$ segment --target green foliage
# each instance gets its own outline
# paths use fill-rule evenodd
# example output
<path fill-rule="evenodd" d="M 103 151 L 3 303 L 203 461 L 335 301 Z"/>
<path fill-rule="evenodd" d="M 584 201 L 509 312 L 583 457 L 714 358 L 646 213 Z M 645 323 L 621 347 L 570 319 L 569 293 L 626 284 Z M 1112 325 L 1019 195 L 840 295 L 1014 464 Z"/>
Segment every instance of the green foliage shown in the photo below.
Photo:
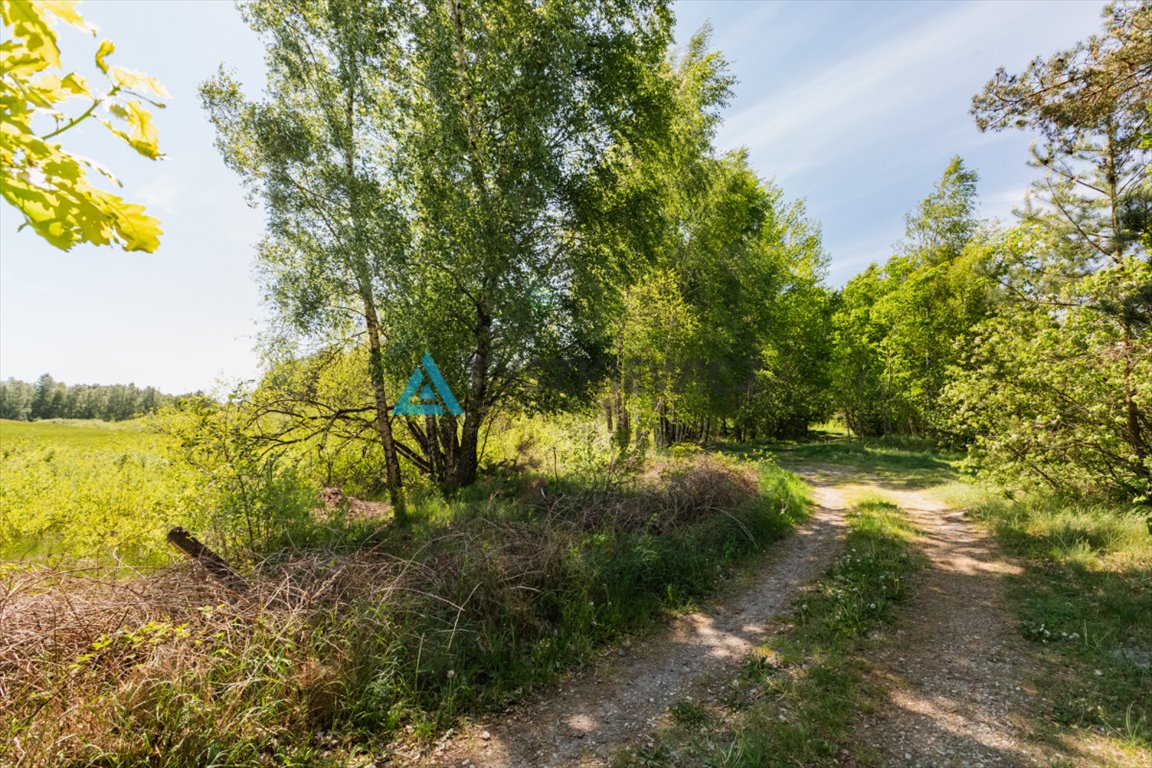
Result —
<path fill-rule="evenodd" d="M 1045 275 L 1037 283 L 1041 293 L 1047 293 L 1057 283 L 1084 276 L 1105 266 L 1118 267 L 1134 252 L 1147 247 L 1149 227 L 1148 137 L 1152 128 L 1148 106 L 1152 101 L 1152 6 L 1145 2 L 1120 2 L 1105 8 L 1103 32 L 1047 58 L 1036 58 L 1021 74 L 1010 74 L 1001 68 L 972 101 L 972 112 L 981 131 L 1032 129 L 1042 138 L 1032 149 L 1032 165 L 1045 171 L 1020 213 L 1024 222 L 1052 235 L 1042 257 Z"/>
<path fill-rule="evenodd" d="M 385 460 L 377 425 L 377 411 L 369 369 L 370 351 L 365 345 L 333 345 L 309 355 L 291 358 L 272 364 L 256 387 L 233 398 L 233 405 L 246 411 L 245 427 L 254 450 L 291 454 L 291 463 L 303 470 L 315 481 L 327 486 L 336 486 L 353 495 L 375 495 L 387 486 L 381 469 Z M 395 434 L 394 445 L 405 459 L 420 458 L 411 445 L 402 443 L 403 434 Z M 404 382 L 388 378 L 385 384 L 388 391 L 399 391 Z"/>
<path fill-rule="evenodd" d="M 1008 303 L 995 317 L 980 326 L 976 343 L 967 355 L 967 367 L 947 390 L 945 401 L 953 406 L 955 424 L 975 437 L 973 460 L 1000 480 L 1010 484 L 1040 482 L 1066 493 L 1097 494 L 1139 501 L 1151 498 L 1152 457 L 1144 448 L 1144 426 L 1152 422 L 1152 362 L 1146 328 L 1126 336 L 1123 323 L 1101 307 L 1106 306 L 1107 294 L 1137 283 L 1152 281 L 1152 266 L 1129 260 L 1124 266 L 1105 270 L 1063 289 L 1059 311 L 1047 300 Z M 1131 419 L 1134 413 L 1137 425 L 1135 446 Z"/>
<path fill-rule="evenodd" d="M 976 175 L 957 157 L 952 160 L 936 188 L 907 219 L 907 230 L 901 253 L 892 257 L 882 269 L 874 265 L 853 279 L 843 290 L 833 316 L 834 338 L 833 384 L 849 427 L 859 435 L 908 434 L 951 440 L 953 425 L 938 400 L 961 353 L 971 340 L 974 325 L 990 312 L 993 296 L 992 285 L 983 274 L 983 266 L 998 247 L 995 233 L 981 232 L 974 216 Z"/>
<path fill-rule="evenodd" d="M 715 159 L 705 141 L 706 155 L 683 153 L 668 159 L 681 165 L 651 169 L 641 157 L 636 173 L 660 178 L 666 186 L 659 220 L 645 235 L 660 237 L 650 254 L 638 255 L 637 276 L 623 291 L 615 326 L 616 367 L 607 399 L 617 422 L 641 440 L 652 430 L 660 446 L 687 439 L 703 440 L 732 426 L 737 437 L 803 435 L 809 423 L 827 415 L 826 377 L 828 304 L 826 291 L 819 285 L 826 262 L 816 227 L 807 220 L 802 204 L 785 204 L 781 190 L 756 178 L 743 151 Z M 722 79 L 720 72 L 695 65 L 689 53 L 677 76 Z"/>
<path fill-rule="evenodd" d="M 937 188 L 908 219 L 906 243 L 882 268 L 873 267 L 853 279 L 840 294 L 834 313 L 833 387 L 848 426 L 859 435 L 910 434 L 972 448 L 973 466 L 1012 484 L 1043 483 L 1060 492 L 1109 496 L 1141 504 L 1152 496 L 1152 401 L 1151 302 L 1147 226 L 1149 78 L 1144 76 L 1152 65 L 1152 11 L 1146 3 L 1118 4 L 1105 14 L 1105 33 L 1047 59 L 1037 59 L 1019 76 L 1000 71 L 972 105 L 980 129 L 1034 128 L 1043 139 L 1034 152 L 1035 165 L 1045 171 L 1020 214 L 1023 223 L 1007 232 L 975 221 L 975 175 L 954 158 Z"/>
<path fill-rule="evenodd" d="M 614 166 L 629 147 L 661 142 L 667 130 L 667 83 L 650 81 L 648 73 L 659 68 L 671 39 L 670 14 L 663 0 L 631 0 L 602 8 L 564 2 L 547 2 L 539 10 L 517 1 L 473 4 L 452 1 L 424 15 L 415 26 L 414 67 L 427 74 L 413 97 L 413 130 L 403 139 L 411 156 L 424 159 L 412 166 L 413 195 L 422 227 L 401 295 L 403 317 L 395 340 L 408 360 L 429 347 L 464 407 L 457 446 L 449 439 L 444 452 L 458 463 L 450 479 L 464 484 L 474 480 L 481 427 L 492 409 L 505 402 L 550 410 L 586 394 L 602 361 L 603 303 L 615 265 L 610 251 L 589 246 L 587 230 L 600 214 L 591 187 L 614 174 Z"/>
<path fill-rule="evenodd" d="M 295 342 L 342 348 L 363 329 L 379 439 L 397 506 L 401 464 L 449 485 L 475 482 L 481 429 L 495 407 L 507 401 L 551 410 L 582 394 L 593 380 L 602 318 L 596 298 L 604 292 L 606 255 L 582 247 L 588 188 L 615 155 L 614 146 L 659 139 L 663 92 L 646 92 L 645 72 L 658 66 L 670 39 L 670 17 L 663 2 L 644 0 L 598 8 L 559 1 L 535 8 L 517 2 L 422 4 L 410 2 L 254 3 L 242 7 L 247 20 L 268 42 L 269 86 L 266 99 L 250 100 L 224 71 L 200 89 L 219 134 L 220 150 L 270 212 L 269 233 L 260 254 L 268 293 Z M 465 417 L 398 422 L 414 439 L 407 453 L 393 444 L 389 378 L 406 378 L 425 352 L 431 352 L 463 406 Z"/>
<path fill-rule="evenodd" d="M 1033 151 L 1036 166 L 1045 169 L 1023 211 L 1019 247 L 1008 248 L 993 261 L 992 272 L 1005 289 L 1005 307 L 980 330 L 981 338 L 949 398 L 958 407 L 958 423 L 976 439 L 982 464 L 1009 473 L 1024 473 L 1062 492 L 1099 493 L 1145 502 L 1152 496 L 1152 367 L 1152 301 L 1147 222 L 1149 148 L 1146 144 L 1152 88 L 1152 7 L 1145 2 L 1112 5 L 1104 15 L 1104 33 L 1046 59 L 1038 58 L 1019 76 L 1000 70 L 972 104 L 980 129 L 1035 128 L 1044 140 Z"/>
<path fill-rule="evenodd" d="M 1121 507 L 1038 494 L 1011 499 L 984 490 L 967 499 L 974 513 L 987 522 L 1013 553 L 1022 558 L 1026 568 L 1014 591 L 1026 638 L 1034 642 L 1047 660 L 1044 684 L 1053 703 L 1049 716 L 1061 724 L 1098 729 L 1143 751 L 1152 751 L 1152 570 L 1152 537 L 1143 515 Z"/>
<path fill-rule="evenodd" d="M 3 170 L 0 188 L 4 200 L 21 212 L 26 225 L 58 249 L 68 250 L 80 241 L 99 245 L 116 244 L 127 250 L 156 251 L 161 233 L 158 220 L 144 213 L 143 207 L 90 184 L 87 171 L 93 170 L 119 185 L 108 169 L 72 153 L 50 140 L 82 124 L 97 122 L 143 157 L 160 159 L 157 132 L 146 104 L 161 109 L 168 93 L 155 78 L 107 62 L 115 47 L 109 39 L 102 40 L 95 53 L 95 65 L 107 81 L 107 91 L 94 86 L 76 72 L 62 74 L 56 22 L 96 35 L 96 30 L 82 19 L 73 2 L 48 2 L 44 0 L 2 0 L 0 10 L 5 32 L 0 48 L 4 63 L 0 75 L 0 134 L 0 166 Z M 75 115 L 66 112 L 63 105 L 77 98 L 89 103 Z M 47 121 L 54 128 L 44 134 L 42 126 Z"/>
<path fill-rule="evenodd" d="M 653 428 L 657 417 L 701 412 L 706 406 L 706 391 L 695 374 L 705 351 L 703 341 L 705 335 L 692 307 L 685 302 L 673 275 L 659 272 L 643 283 L 634 286 L 626 293 L 619 344 L 622 364 L 623 389 L 633 392 L 626 405 L 639 415 L 635 427 L 639 433 L 646 434 Z"/>
<path fill-rule="evenodd" d="M 827 417 L 828 294 L 820 284 L 826 262 L 815 225 L 778 188 L 755 177 L 743 150 L 718 157 L 711 140 L 732 82 L 722 57 L 707 49 L 707 31 L 695 36 L 681 57 L 669 57 L 670 16 L 660 0 L 615 3 L 608 12 L 560 1 L 530 13 L 520 2 L 468 4 L 453 1 L 430 9 L 411 3 L 251 3 L 242 8 L 247 20 L 268 42 L 269 86 L 263 99 L 250 99 L 224 70 L 200 88 L 223 154 L 271 214 L 260 258 L 267 293 L 282 320 L 268 348 L 274 363 L 260 405 L 280 414 L 269 440 L 320 442 L 331 455 L 376 433 L 392 490 L 420 475 L 447 487 L 474 483 L 490 418 L 507 406 L 530 413 L 580 409 L 601 386 L 621 451 L 642 451 L 651 432 L 659 445 L 720 434 L 802 434 L 810 421 Z M 464 409 L 464 418 L 392 419 L 390 396 L 425 352 L 431 352 Z M 324 366 L 344 367 L 340 359 L 363 361 L 364 371 L 342 370 L 336 393 L 320 387 Z"/>
<path fill-rule="evenodd" d="M 369 353 L 362 357 L 362 377 L 370 383 L 371 423 L 384 460 L 378 477 L 389 487 L 398 518 L 404 517 L 403 481 L 394 443 L 385 376 L 384 339 L 393 333 L 383 312 L 393 301 L 395 284 L 412 235 L 398 178 L 396 134 L 402 121 L 403 96 L 396 82 L 404 61 L 400 40 L 410 9 L 407 4 L 357 3 L 259 2 L 240 8 L 248 24 L 266 40 L 267 85 L 265 98 L 251 99 L 224 69 L 200 87 L 201 98 L 217 131 L 217 145 L 227 164 L 239 174 L 255 200 L 261 200 L 268 214 L 267 233 L 257 252 L 267 298 L 279 316 L 282 341 L 295 349 L 301 339 L 344 351 L 358 335 Z M 316 410 L 308 397 L 282 411 L 304 410 L 305 428 Z"/>
<path fill-rule="evenodd" d="M 195 477 L 164 457 L 166 441 L 137 422 L 113 426 L 98 422 L 58 423 L 1 421 L 0 430 L 0 528 L 0 558 L 9 559 L 67 558 L 114 566 L 167 563 L 165 535 L 170 526 L 179 524 L 195 529 L 198 519 L 187 503 L 195 497 Z"/>

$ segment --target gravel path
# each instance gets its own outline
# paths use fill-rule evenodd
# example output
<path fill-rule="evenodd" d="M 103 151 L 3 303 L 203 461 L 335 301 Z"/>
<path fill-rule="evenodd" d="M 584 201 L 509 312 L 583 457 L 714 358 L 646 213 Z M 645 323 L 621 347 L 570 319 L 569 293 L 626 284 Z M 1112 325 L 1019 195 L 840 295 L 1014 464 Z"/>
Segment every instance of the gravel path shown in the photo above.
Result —
<path fill-rule="evenodd" d="M 605 766 L 620 747 L 646 738 L 670 706 L 715 679 L 729 677 L 755 645 L 765 640 L 772 620 L 784 612 L 806 584 L 828 568 L 839 551 L 843 528 L 844 496 L 835 488 L 821 487 L 814 490 L 816 504 L 810 519 L 787 539 L 776 545 L 768 563 L 739 594 L 705 610 L 676 618 L 668 629 L 613 652 L 541 698 L 522 704 L 497 720 L 471 724 L 421 755 L 396 755 L 407 762 L 428 766 L 475 766 L 479 768 L 544 768 L 564 765 Z"/>
<path fill-rule="evenodd" d="M 868 656 L 878 684 L 887 694 L 887 701 L 858 720 L 854 741 L 858 758 L 867 756 L 866 763 L 907 768 L 992 768 L 1041 765 L 1094 765 L 1089 749 L 1058 752 L 1041 744 L 1029 727 L 1029 715 L 1038 711 L 1041 696 L 1028 685 L 1036 676 L 1035 664 L 1004 595 L 1004 577 L 1018 571 L 998 550 L 989 534 L 924 493 L 870 478 L 851 468 L 810 465 L 790 467 L 813 485 L 816 503 L 811 520 L 778 546 L 767 564 L 738 595 L 700 612 L 682 616 L 644 640 L 611 652 L 561 685 L 491 721 L 470 724 L 423 752 L 394 755 L 405 765 L 501 768 L 604 767 L 623 746 L 644 744 L 672 704 L 691 696 L 702 699 L 711 685 L 729 679 L 754 646 L 765 641 L 773 620 L 783 614 L 805 585 L 826 570 L 840 552 L 846 499 L 873 491 L 899 504 L 922 533 L 921 546 L 931 561 L 913 585 L 913 598 Z"/>
<path fill-rule="evenodd" d="M 886 490 L 882 494 L 901 506 L 923 534 L 922 547 L 931 562 L 912 588 L 913 599 L 895 621 L 895 629 L 872 660 L 887 694 L 887 704 L 859 721 L 857 741 L 863 749 L 879 755 L 879 765 L 934 768 L 1050 765 L 1055 755 L 1037 744 L 1025 717 L 1039 705 L 1039 695 L 1027 682 L 1035 678 L 1032 658 L 1004 596 L 1004 576 L 1017 572 L 1017 567 L 1006 561 L 987 532 L 964 519 L 964 512 L 951 512 L 922 492 Z"/>

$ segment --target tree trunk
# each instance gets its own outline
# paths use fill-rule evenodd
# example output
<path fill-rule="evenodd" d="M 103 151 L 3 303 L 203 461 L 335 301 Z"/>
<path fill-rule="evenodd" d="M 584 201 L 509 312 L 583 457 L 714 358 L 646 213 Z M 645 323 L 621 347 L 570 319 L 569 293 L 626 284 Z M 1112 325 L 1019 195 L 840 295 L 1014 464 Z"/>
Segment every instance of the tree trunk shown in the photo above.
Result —
<path fill-rule="evenodd" d="M 346 104 L 347 145 L 344 152 L 348 186 L 349 214 L 353 226 L 351 247 L 355 251 L 353 257 L 360 296 L 363 304 L 369 345 L 369 375 L 374 396 L 375 414 L 375 427 L 380 438 L 385 457 L 386 478 L 395 522 L 402 525 L 407 523 L 407 512 L 399 463 L 391 426 L 384 374 L 382 337 L 368 265 L 362 257 L 361 249 L 366 247 L 360 236 L 359 223 L 360 214 L 355 176 L 355 99 L 350 84 Z M 349 63 L 349 78 L 355 67 Z"/>
<path fill-rule="evenodd" d="M 476 481 L 479 460 L 478 449 L 480 429 L 486 413 L 488 380 L 488 370 L 491 354 L 491 331 L 492 319 L 485 309 L 478 307 L 474 336 L 474 346 L 468 402 L 461 433 L 459 452 L 452 479 L 455 484 L 466 487 Z"/>
<path fill-rule="evenodd" d="M 1122 353 L 1124 360 L 1123 385 L 1125 404 L 1126 426 L 1126 435 L 1130 450 L 1135 457 L 1134 470 L 1137 476 L 1148 480 L 1150 474 L 1146 462 L 1148 455 L 1148 446 L 1141 427 L 1139 409 L 1133 393 L 1131 378 L 1133 369 L 1131 347 L 1131 324 L 1126 315 L 1123 319 L 1123 332 Z"/>
<path fill-rule="evenodd" d="M 1150 474 L 1145 462 L 1148 455 L 1148 446 L 1142 432 L 1138 405 L 1135 399 L 1131 379 L 1133 367 L 1132 356 L 1132 334 L 1131 323 L 1122 301 L 1121 310 L 1122 338 L 1121 353 L 1124 361 L 1123 378 L 1123 390 L 1126 425 L 1126 438 L 1130 451 L 1137 458 L 1133 464 L 1137 476 L 1147 479 Z M 1114 149 L 1114 129 L 1110 120 L 1107 127 L 1106 168 L 1106 177 L 1109 194 L 1113 250 L 1111 256 L 1114 264 L 1123 265 L 1123 241 L 1120 235 L 1118 183 Z"/>
<path fill-rule="evenodd" d="M 624 378 L 623 343 L 619 342 L 617 350 L 617 378 L 612 381 L 612 404 L 615 414 L 615 427 L 614 437 L 621 451 L 625 450 L 631 441 L 631 429 L 630 416 L 625 407 L 624 396 L 625 383 Z"/>
<path fill-rule="evenodd" d="M 456 417 L 449 414 L 438 417 L 439 439 L 443 460 L 443 474 L 446 481 L 458 461 L 459 445 Z"/>
<path fill-rule="evenodd" d="M 425 426 L 425 432 L 427 437 L 426 452 L 428 459 L 430 477 L 437 482 L 443 482 L 445 474 L 443 456 L 439 446 L 437 423 L 435 415 L 429 414 L 424 416 Z"/>
<path fill-rule="evenodd" d="M 402 525 L 408 522 L 406 505 L 404 496 L 402 478 L 389 415 L 389 407 L 384 377 L 383 354 L 379 324 L 374 302 L 369 291 L 363 295 L 369 342 L 369 372 L 373 391 L 375 408 L 375 427 L 380 438 L 385 457 L 386 477 L 395 521 Z"/>
<path fill-rule="evenodd" d="M 490 299 L 492 285 L 489 275 L 482 280 L 482 287 L 477 293 L 476 320 L 468 401 L 461 430 L 459 444 L 449 481 L 457 485 L 464 486 L 474 483 L 477 476 L 479 456 L 479 436 L 487 408 L 489 366 L 491 361 L 492 327 L 491 307 L 485 303 Z M 480 133 L 476 118 L 476 108 L 468 75 L 463 19 L 459 0 L 448 0 L 448 9 L 455 34 L 455 55 L 462 105 L 462 118 L 467 137 L 467 156 L 472 179 L 486 215 L 486 247 L 496 249 L 505 248 L 493 217 L 497 207 L 492 204 L 491 195 L 479 147 Z"/>

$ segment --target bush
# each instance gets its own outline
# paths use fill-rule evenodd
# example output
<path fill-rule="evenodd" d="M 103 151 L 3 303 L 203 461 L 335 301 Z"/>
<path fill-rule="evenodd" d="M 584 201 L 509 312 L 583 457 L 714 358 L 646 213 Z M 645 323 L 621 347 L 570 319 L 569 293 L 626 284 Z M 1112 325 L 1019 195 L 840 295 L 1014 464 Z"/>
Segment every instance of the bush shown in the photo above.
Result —
<path fill-rule="evenodd" d="M 195 519 L 201 523 L 216 546 L 230 558 L 239 560 L 278 549 L 291 542 L 305 544 L 315 540 L 318 533 L 314 513 L 318 505 L 319 486 L 298 469 L 293 455 L 288 449 L 264 442 L 253 436 L 251 426 L 252 415 L 242 403 L 234 400 L 222 405 L 205 398 L 188 398 L 178 406 L 162 412 L 153 422 L 154 428 L 168 436 L 168 459 L 196 478 L 199 493 L 188 501 Z"/>

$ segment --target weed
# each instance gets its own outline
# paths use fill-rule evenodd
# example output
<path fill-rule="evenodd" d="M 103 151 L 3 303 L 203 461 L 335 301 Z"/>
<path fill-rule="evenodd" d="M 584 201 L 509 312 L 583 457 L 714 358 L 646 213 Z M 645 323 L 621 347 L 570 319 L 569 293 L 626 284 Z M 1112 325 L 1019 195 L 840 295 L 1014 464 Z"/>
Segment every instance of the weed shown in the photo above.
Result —
<path fill-rule="evenodd" d="M 708 718 L 707 710 L 691 700 L 683 700 L 674 704 L 669 708 L 669 712 L 675 722 L 680 725 L 688 727 L 700 726 L 707 722 Z"/>

